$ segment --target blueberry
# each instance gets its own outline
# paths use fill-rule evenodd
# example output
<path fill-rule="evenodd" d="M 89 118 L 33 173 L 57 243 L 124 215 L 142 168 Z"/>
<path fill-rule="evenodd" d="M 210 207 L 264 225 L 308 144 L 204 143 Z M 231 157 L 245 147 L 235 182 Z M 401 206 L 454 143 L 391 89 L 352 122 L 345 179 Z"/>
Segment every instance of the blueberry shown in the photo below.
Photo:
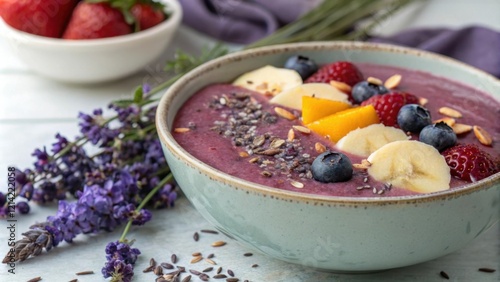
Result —
<path fill-rule="evenodd" d="M 420 133 L 419 137 L 419 141 L 431 145 L 437 149 L 438 151 L 442 151 L 447 148 L 453 146 L 457 141 L 457 137 L 453 130 L 450 126 L 443 122 L 439 122 L 439 123 L 428 125 L 423 128 Z"/>
<path fill-rule="evenodd" d="M 425 108 L 419 105 L 415 104 L 407 104 L 402 107 L 399 111 L 397 118 L 397 122 L 401 129 L 407 132 L 418 133 L 426 126 L 431 124 L 431 119 L 430 112 Z"/>
<path fill-rule="evenodd" d="M 302 78 L 304 80 L 310 76 L 318 70 L 318 67 L 314 60 L 310 59 L 307 57 L 299 55 L 289 57 L 285 63 L 284 68 L 289 69 L 291 69 L 297 71 Z"/>
<path fill-rule="evenodd" d="M 366 100 L 375 95 L 384 94 L 389 92 L 387 88 L 382 85 L 378 85 L 376 84 L 370 83 L 367 81 L 361 81 L 354 85 L 351 92 L 353 99 L 358 103 L 360 103 Z"/>
<path fill-rule="evenodd" d="M 28 214 L 30 210 L 30 207 L 28 203 L 23 201 L 24 202 L 18 202 L 16 205 L 16 209 L 20 212 L 18 213 L 24 214 Z"/>
<path fill-rule="evenodd" d="M 320 182 L 326 183 L 333 182 L 341 182 L 346 181 L 352 178 L 353 171 L 351 162 L 349 158 L 345 155 L 338 152 L 334 152 L 328 151 L 319 155 L 313 162 L 311 168 L 314 179 Z"/>

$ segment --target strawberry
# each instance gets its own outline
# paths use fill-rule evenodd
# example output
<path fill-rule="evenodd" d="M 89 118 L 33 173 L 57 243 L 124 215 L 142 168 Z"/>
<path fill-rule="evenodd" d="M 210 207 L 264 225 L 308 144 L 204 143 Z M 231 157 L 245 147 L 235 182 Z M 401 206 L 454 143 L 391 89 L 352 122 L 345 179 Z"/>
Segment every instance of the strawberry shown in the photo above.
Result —
<path fill-rule="evenodd" d="M 6 23 L 16 29 L 29 33 L 42 36 L 57 38 L 61 37 L 68 21 L 74 8 L 78 2 L 78 0 L 68 0 L 64 1 L 56 0 L 0 0 L 0 17 L 2 17 Z"/>
<path fill-rule="evenodd" d="M 381 122 L 382 123 L 387 126 L 397 126 L 397 118 L 399 110 L 406 104 L 418 104 L 418 98 L 412 94 L 401 92 L 394 92 L 389 94 L 377 95 L 373 96 L 367 100 L 364 101 L 360 104 L 363 106 L 369 105 L 373 105 Z"/>
<path fill-rule="evenodd" d="M 339 81 L 347 84 L 352 87 L 357 83 L 363 80 L 363 76 L 359 69 L 353 64 L 349 62 L 343 61 L 338 61 L 324 66 L 314 73 L 308 78 L 306 79 L 305 83 L 319 82 L 323 82 L 328 83 L 332 80 Z"/>
<path fill-rule="evenodd" d="M 450 168 L 451 175 L 456 178 L 471 182 L 477 181 L 499 172 L 500 168 L 498 162 L 495 161 L 492 156 L 480 149 L 477 145 L 471 144 L 458 144 L 443 151 L 442 154 Z"/>
<path fill-rule="evenodd" d="M 132 32 L 132 27 L 125 19 L 124 14 L 118 9 L 113 8 L 110 4 L 102 2 L 98 3 L 94 3 L 82 1 L 75 8 L 63 36 L 64 39 L 88 39 L 103 38 L 124 35 Z"/>
<path fill-rule="evenodd" d="M 165 20 L 165 15 L 162 6 L 154 5 L 143 3 L 137 3 L 132 7 L 130 11 L 134 17 L 138 25 L 138 30 L 144 30 L 152 27 L 160 23 Z"/>

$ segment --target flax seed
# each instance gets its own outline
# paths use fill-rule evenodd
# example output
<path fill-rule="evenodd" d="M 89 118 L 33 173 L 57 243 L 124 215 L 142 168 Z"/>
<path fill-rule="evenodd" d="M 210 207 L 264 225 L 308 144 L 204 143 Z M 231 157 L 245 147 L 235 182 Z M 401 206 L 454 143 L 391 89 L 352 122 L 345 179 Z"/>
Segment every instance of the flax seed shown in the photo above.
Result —
<path fill-rule="evenodd" d="M 491 145 L 493 141 L 491 136 L 486 130 L 479 126 L 474 125 L 473 127 L 473 131 L 476 137 L 479 141 L 480 143 L 484 145 L 489 146 Z"/>
<path fill-rule="evenodd" d="M 461 118 L 462 116 L 462 114 L 458 111 L 452 108 L 448 107 L 442 107 L 440 108 L 439 108 L 438 112 L 444 115 L 454 118 Z"/>
<path fill-rule="evenodd" d="M 453 131 L 458 135 L 466 133 L 472 131 L 472 128 L 474 128 L 470 125 L 458 123 L 455 123 L 452 127 Z"/>
<path fill-rule="evenodd" d="M 311 132 L 312 131 L 308 128 L 303 126 L 297 125 L 291 126 L 294 127 L 292 128 L 302 133 L 306 134 L 310 134 Z"/>
<path fill-rule="evenodd" d="M 175 128 L 174 131 L 176 133 L 184 133 L 190 131 L 190 129 L 188 128 Z"/>
<path fill-rule="evenodd" d="M 278 116 L 282 117 L 288 120 L 295 120 L 297 117 L 289 111 L 285 109 L 279 107 L 275 107 L 274 110 L 277 115 L 278 113 Z"/>

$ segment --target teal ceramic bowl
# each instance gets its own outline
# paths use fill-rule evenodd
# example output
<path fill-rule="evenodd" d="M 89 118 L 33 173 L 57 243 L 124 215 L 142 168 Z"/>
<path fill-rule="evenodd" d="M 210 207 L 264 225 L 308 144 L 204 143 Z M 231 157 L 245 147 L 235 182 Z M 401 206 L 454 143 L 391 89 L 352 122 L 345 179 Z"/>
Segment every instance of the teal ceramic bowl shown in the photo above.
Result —
<path fill-rule="evenodd" d="M 156 121 L 165 155 L 178 184 L 195 208 L 219 230 L 245 246 L 284 261 L 330 271 L 353 272 L 375 271 L 406 266 L 434 259 L 453 252 L 463 247 L 498 221 L 500 216 L 500 173 L 467 186 L 443 192 L 401 197 L 379 198 L 329 197 L 280 190 L 245 181 L 219 171 L 196 159 L 178 145 L 171 133 L 173 120 L 182 104 L 199 89 L 212 83 L 231 81 L 240 74 L 267 64 L 282 65 L 287 57 L 293 54 L 302 54 L 323 63 L 339 60 L 376 63 L 424 71 L 467 84 L 487 93 L 494 93 L 495 99 L 500 100 L 500 82 L 495 78 L 467 65 L 445 57 L 412 49 L 379 44 L 344 42 L 314 42 L 275 46 L 234 53 L 207 63 L 195 69 L 177 81 L 163 96 L 158 108 Z"/>

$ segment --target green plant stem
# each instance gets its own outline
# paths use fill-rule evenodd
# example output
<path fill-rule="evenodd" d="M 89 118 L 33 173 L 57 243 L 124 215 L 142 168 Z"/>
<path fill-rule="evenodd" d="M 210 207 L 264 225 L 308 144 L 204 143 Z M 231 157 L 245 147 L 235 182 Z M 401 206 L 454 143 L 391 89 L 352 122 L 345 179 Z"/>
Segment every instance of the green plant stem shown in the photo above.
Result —
<path fill-rule="evenodd" d="M 151 199 L 158 191 L 160 189 L 166 184 L 172 181 L 173 177 L 172 173 L 169 173 L 166 177 L 162 179 L 158 185 L 153 188 L 146 196 L 135 210 L 135 212 L 139 212 Z M 133 219 L 134 218 L 130 218 L 127 223 L 125 227 L 119 240 L 119 242 L 125 242 L 126 238 L 127 235 L 132 225 Z"/>

